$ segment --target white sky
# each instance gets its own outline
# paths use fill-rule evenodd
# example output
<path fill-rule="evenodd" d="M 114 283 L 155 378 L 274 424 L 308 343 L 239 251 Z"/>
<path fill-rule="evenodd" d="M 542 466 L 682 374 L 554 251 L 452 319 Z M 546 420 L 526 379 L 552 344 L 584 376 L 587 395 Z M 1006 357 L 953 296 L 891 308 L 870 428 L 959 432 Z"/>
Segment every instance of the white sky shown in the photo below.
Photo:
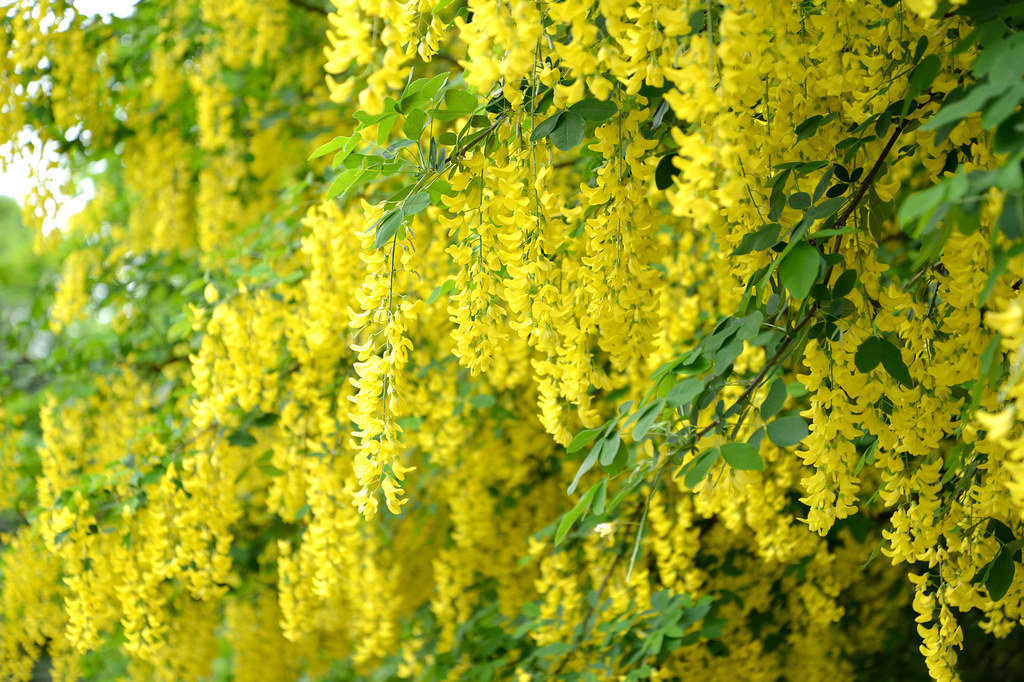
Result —
<path fill-rule="evenodd" d="M 76 10 L 83 14 L 101 14 L 108 15 L 112 14 L 120 17 L 124 17 L 130 14 L 139 0 L 74 0 L 72 3 Z"/>
<path fill-rule="evenodd" d="M 69 218 L 82 210 L 94 195 L 94 189 L 91 182 L 83 182 L 77 195 L 70 197 L 60 192 L 59 188 L 69 178 L 65 170 L 54 168 L 44 172 L 45 183 L 58 199 L 59 206 L 55 218 L 43 220 L 44 230 L 48 231 L 65 225 Z M 31 177 L 31 168 L 39 163 L 44 153 L 38 152 L 33 158 L 16 158 L 6 171 L 0 169 L 0 194 L 14 197 L 23 206 L 25 197 L 37 182 Z M 37 151 L 41 149 L 38 139 L 33 133 L 22 133 L 22 140 L 35 138 Z M 0 146 L 0 155 L 7 156 L 11 145 Z M 50 153 L 44 156 L 53 160 L 56 154 L 51 148 Z"/>
<path fill-rule="evenodd" d="M 19 161 L 6 171 L 0 170 L 0 195 L 4 195 L 12 197 L 16 199 L 21 203 L 31 187 L 31 183 L 28 176 L 28 169 L 27 165 Z M 0 149 L 0 153 L 6 153 L 6 146 Z"/>

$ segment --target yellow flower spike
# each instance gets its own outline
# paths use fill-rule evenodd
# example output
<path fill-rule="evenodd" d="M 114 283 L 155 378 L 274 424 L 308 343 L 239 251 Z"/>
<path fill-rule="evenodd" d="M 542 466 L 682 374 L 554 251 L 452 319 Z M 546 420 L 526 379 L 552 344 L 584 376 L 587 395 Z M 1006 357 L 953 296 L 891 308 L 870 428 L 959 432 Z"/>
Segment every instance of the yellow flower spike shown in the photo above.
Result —
<path fill-rule="evenodd" d="M 1000 442 L 1008 436 L 1014 424 L 1016 413 L 1014 406 L 1008 406 L 994 414 L 983 411 L 975 412 L 975 418 L 980 425 L 987 431 L 986 438 L 995 442 Z"/>
<path fill-rule="evenodd" d="M 1001 311 L 988 311 L 985 315 L 984 319 L 987 326 L 997 331 L 1005 337 L 1011 337 L 1019 335 L 1024 327 L 1024 306 L 1018 301 L 1014 301 Z"/>
<path fill-rule="evenodd" d="M 208 283 L 204 289 L 204 298 L 207 304 L 212 305 L 216 303 L 220 298 L 219 291 L 213 283 Z"/>
<path fill-rule="evenodd" d="M 410 467 L 404 466 L 396 460 L 391 463 L 391 468 L 397 481 L 405 481 L 405 473 L 416 470 L 418 467 Z"/>

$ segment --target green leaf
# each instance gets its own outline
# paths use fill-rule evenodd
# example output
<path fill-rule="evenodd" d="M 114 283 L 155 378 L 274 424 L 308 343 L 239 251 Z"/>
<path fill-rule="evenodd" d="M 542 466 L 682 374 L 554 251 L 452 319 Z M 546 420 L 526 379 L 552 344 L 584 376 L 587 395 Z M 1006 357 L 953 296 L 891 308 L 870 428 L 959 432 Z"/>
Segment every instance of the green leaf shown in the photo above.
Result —
<path fill-rule="evenodd" d="M 918 229 L 908 230 L 908 225 L 916 219 L 929 216 L 946 198 L 947 184 L 940 183 L 912 195 L 904 200 L 897 211 L 897 219 L 902 229 L 913 237 L 917 237 L 924 224 L 919 224 Z"/>
<path fill-rule="evenodd" d="M 756 449 L 747 443 L 730 443 L 721 446 L 721 453 L 723 458 L 727 464 L 735 469 L 744 470 L 751 470 L 764 471 L 764 462 Z"/>
<path fill-rule="evenodd" d="M 1013 530 L 1007 525 L 995 518 L 989 518 L 987 523 L 986 534 L 995 536 L 1001 544 L 1006 545 L 1015 541 L 1015 536 Z"/>
<path fill-rule="evenodd" d="M 816 248 L 805 242 L 800 242 L 793 247 L 789 254 L 785 256 L 779 267 L 779 272 L 782 283 L 790 294 L 797 299 L 805 299 L 818 278 L 822 262 L 822 259 Z"/>
<path fill-rule="evenodd" d="M 428 114 L 436 120 L 444 122 L 448 122 L 455 121 L 468 115 L 469 113 L 464 111 L 434 108 L 427 111 Z"/>
<path fill-rule="evenodd" d="M 594 502 L 593 506 L 595 514 L 600 515 L 605 513 L 607 494 L 607 487 L 608 479 L 606 478 L 598 482 L 598 490 L 594 498 Z"/>
<path fill-rule="evenodd" d="M 441 206 L 441 197 L 446 195 L 451 194 L 451 186 L 446 180 L 436 180 L 427 188 L 431 198 L 431 204 L 437 206 Z"/>
<path fill-rule="evenodd" d="M 902 359 L 899 349 L 889 341 L 878 337 L 870 337 L 861 344 L 855 355 L 855 364 L 858 370 L 863 373 L 868 373 L 880 363 L 893 378 L 908 388 L 914 385 L 908 369 Z"/>
<path fill-rule="evenodd" d="M 705 451 L 699 454 L 690 464 L 684 479 L 684 484 L 691 489 L 697 486 L 706 476 L 712 467 L 717 461 L 721 453 L 720 449 L 716 447 Z"/>
<path fill-rule="evenodd" d="M 414 128 L 417 121 L 421 123 L 425 121 L 425 113 L 422 108 L 430 104 L 432 97 L 421 90 L 412 92 L 407 89 L 407 93 L 403 95 L 399 107 L 406 116 L 406 121 L 415 114 L 421 114 L 415 118 L 409 128 L 414 130 L 414 134 L 409 137 L 419 137 Z M 403 131 L 407 127 L 403 124 Z M 416 84 L 412 83 L 409 88 Z M 421 126 L 419 132 L 423 131 Z"/>
<path fill-rule="evenodd" d="M 918 41 L 916 46 L 912 60 L 915 63 L 919 62 L 927 48 L 928 44 L 928 40 L 926 36 L 921 36 Z"/>
<path fill-rule="evenodd" d="M 346 169 L 359 168 L 364 168 L 376 165 L 380 158 L 375 155 L 370 156 L 358 153 L 353 153 L 342 156 L 340 151 L 335 157 L 332 167 L 336 169 L 343 165 Z"/>
<path fill-rule="evenodd" d="M 190 281 L 181 291 L 181 295 L 188 296 L 203 289 L 207 283 L 206 278 L 199 277 Z"/>
<path fill-rule="evenodd" d="M 335 177 L 328 189 L 325 200 L 328 201 L 349 190 L 355 183 L 362 173 L 361 169 L 356 168 L 348 170 Z"/>
<path fill-rule="evenodd" d="M 395 421 L 397 425 L 401 428 L 403 432 L 418 432 L 424 420 L 421 417 L 411 416 L 397 418 Z"/>
<path fill-rule="evenodd" d="M 259 470 L 266 475 L 272 477 L 281 476 L 285 474 L 286 472 L 268 463 L 262 463 L 258 465 Z"/>
<path fill-rule="evenodd" d="M 829 305 L 827 313 L 828 317 L 834 320 L 853 314 L 856 310 L 856 306 L 849 299 L 843 298 L 833 300 Z"/>
<path fill-rule="evenodd" d="M 1024 36 L 1018 32 L 1014 32 L 988 44 L 984 44 L 981 52 L 975 60 L 971 68 L 979 76 L 987 76 L 995 84 L 1001 87 L 1005 87 L 1014 82 L 1019 81 L 1024 73 L 1024 69 L 1019 58 L 1021 51 L 1024 46 Z M 1003 6 L 1008 6 L 1016 3 L 992 3 Z"/>
<path fill-rule="evenodd" d="M 887 340 L 881 340 L 881 363 L 888 373 L 901 384 L 908 388 L 912 388 L 914 384 L 907 367 L 898 348 Z"/>
<path fill-rule="evenodd" d="M 957 214 L 960 208 L 947 202 L 942 204 L 928 219 L 920 232 L 922 245 L 912 267 L 915 271 L 926 264 L 932 263 L 941 254 L 959 219 Z M 947 218 L 947 213 L 952 208 L 954 214 Z M 936 224 L 940 226 L 938 230 L 933 229 Z"/>
<path fill-rule="evenodd" d="M 748 340 L 757 335 L 764 320 L 764 314 L 759 310 L 754 310 L 750 315 L 740 318 L 735 318 L 737 329 L 736 336 L 741 340 Z"/>
<path fill-rule="evenodd" d="M 807 395 L 809 392 L 806 387 L 799 380 L 786 385 L 787 396 L 796 398 L 800 398 Z"/>
<path fill-rule="evenodd" d="M 703 355 L 698 355 L 688 360 L 682 362 L 671 370 L 678 374 L 698 375 L 706 371 L 711 367 L 711 361 Z"/>
<path fill-rule="evenodd" d="M 760 409 L 760 413 L 763 419 L 767 419 L 775 415 L 782 409 L 787 397 L 786 385 L 784 380 L 780 377 L 775 379 L 770 386 L 768 393 L 761 405 Z"/>
<path fill-rule="evenodd" d="M 1015 570 L 1014 562 L 1011 553 L 1001 550 L 984 570 L 986 574 L 984 583 L 990 597 L 994 601 L 1000 601 L 1006 594 L 1013 581 Z"/>
<path fill-rule="evenodd" d="M 1010 240 L 1016 240 L 1024 238 L 1024 202 L 1020 193 L 1015 193 L 1006 195 L 1004 202 L 1002 212 L 997 220 L 997 226 L 1002 233 Z"/>
<path fill-rule="evenodd" d="M 782 417 L 768 424 L 766 428 L 768 437 L 776 446 L 785 448 L 793 446 L 801 442 L 809 433 L 808 427 L 805 421 L 799 417 Z"/>
<path fill-rule="evenodd" d="M 555 660 L 570 650 L 570 644 L 563 642 L 558 642 L 546 645 L 537 649 L 533 652 L 532 656 L 540 660 Z"/>
<path fill-rule="evenodd" d="M 456 281 L 453 279 L 448 279 L 443 284 L 436 287 L 435 288 L 427 300 L 427 305 L 432 304 L 438 300 L 442 296 L 451 292 L 456 287 Z"/>
<path fill-rule="evenodd" d="M 777 223 L 771 223 L 754 232 L 745 234 L 738 245 L 730 254 L 735 256 L 744 255 L 754 251 L 761 251 L 766 250 L 774 246 L 778 242 L 781 226 Z"/>
<path fill-rule="evenodd" d="M 604 101 L 591 98 L 581 101 L 571 106 L 568 110 L 577 114 L 587 121 L 598 122 L 602 122 L 608 120 L 616 114 L 618 110 L 615 103 L 607 100 Z"/>
<path fill-rule="evenodd" d="M 436 4 L 432 6 L 431 12 L 434 14 L 441 12 L 444 8 L 451 4 L 455 0 L 439 0 Z"/>
<path fill-rule="evenodd" d="M 856 270 L 846 270 L 836 279 L 831 293 L 833 298 L 842 298 L 849 294 L 853 289 L 856 283 L 858 274 Z"/>
<path fill-rule="evenodd" d="M 414 215 L 422 211 L 431 204 L 430 194 L 427 192 L 419 192 L 409 197 L 404 201 L 403 208 L 406 217 Z"/>
<path fill-rule="evenodd" d="M 674 165 L 673 160 L 676 156 L 675 152 L 662 157 L 657 164 L 655 172 L 655 185 L 658 190 L 664 190 L 671 186 L 675 177 L 679 174 L 680 170 Z"/>
<path fill-rule="evenodd" d="M 405 104 L 405 97 L 409 95 L 414 95 L 425 98 L 427 103 L 432 101 L 439 91 L 444 87 L 453 85 L 453 83 L 459 80 L 460 77 L 450 80 L 452 74 L 446 71 L 429 78 L 419 79 L 410 84 L 403 96 L 403 111 L 409 111 L 409 109 Z M 433 10 L 437 12 L 437 6 Z"/>
<path fill-rule="evenodd" d="M 392 113 L 379 121 L 378 125 L 376 142 L 378 146 L 383 146 L 388 139 L 394 126 L 398 118 L 398 114 Z"/>
<path fill-rule="evenodd" d="M 803 210 L 807 208 L 811 205 L 811 198 L 809 194 L 805 192 L 796 192 L 789 197 L 789 205 L 793 208 L 799 210 Z"/>
<path fill-rule="evenodd" d="M 993 83 L 987 82 L 982 84 L 978 84 L 968 90 L 964 97 L 958 100 L 945 103 L 921 128 L 922 132 L 935 130 L 946 124 L 956 123 L 974 113 L 982 110 L 984 106 L 989 100 L 1002 94 L 1003 90 Z"/>
<path fill-rule="evenodd" d="M 1010 193 L 1019 193 L 1024 191 L 1024 167 L 1019 163 L 1009 162 L 991 172 L 994 176 L 994 183 L 996 187 Z M 981 176 L 978 183 L 974 183 L 972 189 L 976 189 L 980 194 L 989 188 L 984 182 L 988 174 L 980 171 Z M 973 173 L 968 176 L 972 178 L 975 174 Z M 980 211 L 980 202 L 978 207 Z"/>
<path fill-rule="evenodd" d="M 468 401 L 471 407 L 478 409 L 486 409 L 492 407 L 496 404 L 496 400 L 495 396 L 488 394 L 479 394 L 471 397 Z"/>
<path fill-rule="evenodd" d="M 837 196 L 815 205 L 806 212 L 806 220 L 814 221 L 829 217 L 837 212 L 846 202 L 845 197 Z"/>
<path fill-rule="evenodd" d="M 362 111 L 356 111 L 352 116 L 361 123 L 358 129 L 362 129 L 378 123 L 386 118 L 394 115 L 394 111 L 386 111 L 372 115 Z"/>
<path fill-rule="evenodd" d="M 742 339 L 734 338 L 717 351 L 714 356 L 715 370 L 715 375 L 720 374 L 733 364 L 742 352 L 744 347 Z"/>
<path fill-rule="evenodd" d="M 839 115 L 835 112 L 827 115 L 818 115 L 812 116 L 804 121 L 796 127 L 794 131 L 798 137 L 798 141 L 806 139 L 812 136 L 820 127 L 829 123 L 836 119 Z"/>
<path fill-rule="evenodd" d="M 690 31 L 690 35 L 695 35 L 701 32 L 704 28 L 706 21 L 706 15 L 704 9 L 698 9 L 690 13 L 689 20 L 688 20 Z"/>
<path fill-rule="evenodd" d="M 867 374 L 881 362 L 882 350 L 882 339 L 872 336 L 861 343 L 855 354 L 855 367 L 862 373 Z"/>
<path fill-rule="evenodd" d="M 785 170 L 772 178 L 772 189 L 769 200 L 769 210 L 768 217 L 770 221 L 774 222 L 778 220 L 786 204 L 785 185 L 792 170 Z"/>
<path fill-rule="evenodd" d="M 818 181 L 813 194 L 813 201 L 818 201 L 828 189 L 835 172 L 835 166 L 830 166 Z"/>
<path fill-rule="evenodd" d="M 426 113 L 420 109 L 414 109 L 407 115 L 403 125 L 403 132 L 408 139 L 412 140 L 419 140 L 425 126 L 426 118 Z"/>
<path fill-rule="evenodd" d="M 694 378 L 690 378 L 679 382 L 669 391 L 665 398 L 665 402 L 671 407 L 676 408 L 689 403 L 703 391 L 704 384 L 701 380 Z"/>
<path fill-rule="evenodd" d="M 657 419 L 665 405 L 665 400 L 659 399 L 652 402 L 643 408 L 633 429 L 632 435 L 635 441 L 642 440 L 646 435 Z"/>
<path fill-rule="evenodd" d="M 629 457 L 629 447 L 619 438 L 614 458 L 608 464 L 602 463 L 602 467 L 609 476 L 617 476 L 626 467 Z M 607 444 L 602 453 L 602 459 L 606 453 L 608 447 Z"/>
<path fill-rule="evenodd" d="M 560 112 L 551 116 L 535 126 L 531 134 L 531 142 L 536 142 L 541 140 L 551 134 L 551 133 L 559 123 L 565 112 Z"/>
<path fill-rule="evenodd" d="M 933 54 L 924 58 L 915 68 L 910 77 L 910 85 L 918 92 L 923 92 L 929 88 L 937 76 L 941 69 L 942 63 L 940 58 L 937 55 Z"/>
<path fill-rule="evenodd" d="M 581 115 L 572 111 L 567 111 L 562 116 L 558 124 L 550 134 L 550 138 L 555 147 L 562 151 L 570 151 L 582 142 L 586 129 L 586 123 Z"/>
<path fill-rule="evenodd" d="M 407 147 L 416 145 L 417 144 L 414 140 L 406 139 L 400 139 L 389 145 L 381 154 L 382 158 L 387 159 L 392 159 L 396 157 L 401 150 Z"/>
<path fill-rule="evenodd" d="M 573 508 L 573 509 L 564 515 L 557 528 L 554 541 L 556 545 L 560 544 L 575 523 L 585 511 L 601 485 L 601 481 L 593 485 L 581 498 Z"/>
<path fill-rule="evenodd" d="M 167 336 L 168 340 L 178 340 L 188 338 L 192 332 L 192 320 L 184 315 L 180 315 L 176 322 L 167 330 Z"/>
<path fill-rule="evenodd" d="M 991 130 L 997 127 L 1013 114 L 1024 98 L 1024 83 L 1017 82 L 990 104 L 986 106 L 982 119 L 982 124 L 985 129 Z"/>
<path fill-rule="evenodd" d="M 252 424 L 260 428 L 275 425 L 280 419 L 280 415 L 276 413 L 271 412 L 269 413 L 263 413 L 253 419 Z"/>
<path fill-rule="evenodd" d="M 573 480 L 567 490 L 567 494 L 571 494 L 575 491 L 582 476 L 593 468 L 598 461 L 605 441 L 601 440 L 593 447 L 578 469 Z"/>
<path fill-rule="evenodd" d="M 446 107 L 450 112 L 455 113 L 468 114 L 475 110 L 478 103 L 478 98 L 474 95 L 466 90 L 453 88 L 444 92 L 444 100 Z"/>
<path fill-rule="evenodd" d="M 603 441 L 598 461 L 602 467 L 610 466 L 614 460 L 621 444 L 621 438 L 617 432 L 612 434 Z"/>
<path fill-rule="evenodd" d="M 342 148 L 354 138 L 358 139 L 358 136 L 339 136 L 317 148 L 308 158 L 309 161 L 325 155 Z"/>
<path fill-rule="evenodd" d="M 257 443 L 257 439 L 246 429 L 239 429 L 230 434 L 227 439 L 229 444 L 240 447 L 249 447 Z"/>
<path fill-rule="evenodd" d="M 380 248 L 389 242 L 396 235 L 404 220 L 405 216 L 402 208 L 397 208 L 379 222 L 374 243 L 374 248 Z"/>
<path fill-rule="evenodd" d="M 577 452 L 596 439 L 601 431 L 601 428 L 594 428 L 585 430 L 576 435 L 567 447 L 567 452 L 570 454 Z"/>
<path fill-rule="evenodd" d="M 756 449 L 759 449 L 761 443 L 762 443 L 765 433 L 764 427 L 759 427 L 749 436 L 746 442 Z"/>

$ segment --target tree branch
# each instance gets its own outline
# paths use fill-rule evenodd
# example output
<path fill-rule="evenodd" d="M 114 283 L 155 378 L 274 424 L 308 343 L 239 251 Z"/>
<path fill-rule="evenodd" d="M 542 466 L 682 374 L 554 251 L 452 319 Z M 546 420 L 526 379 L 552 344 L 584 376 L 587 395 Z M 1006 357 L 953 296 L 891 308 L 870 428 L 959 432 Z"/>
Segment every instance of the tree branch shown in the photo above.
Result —
<path fill-rule="evenodd" d="M 695 440 L 698 440 L 709 433 L 720 425 L 727 415 L 731 414 L 735 408 L 748 398 L 758 387 L 775 364 L 779 362 L 799 332 L 813 317 L 821 304 L 815 303 L 804 317 L 794 328 L 791 333 L 746 389 L 723 414 L 723 417 L 716 418 L 713 422 L 697 433 Z"/>
<path fill-rule="evenodd" d="M 859 204 L 870 185 L 875 179 L 896 141 L 909 124 L 911 119 L 905 118 L 893 132 L 879 156 L 868 173 L 861 182 L 850 204 L 837 220 L 834 226 L 837 229 L 843 227 Z"/>
<path fill-rule="evenodd" d="M 469 142 L 454 153 L 451 159 L 454 162 L 460 161 L 465 154 L 476 146 L 500 125 L 508 115 L 508 112 L 504 112 L 486 129 L 480 133 Z"/>
<path fill-rule="evenodd" d="M 834 226 L 837 229 L 844 227 L 846 223 L 863 198 L 868 188 L 880 171 L 885 160 L 891 151 L 897 139 L 907 127 L 911 121 L 905 117 L 900 124 L 893 132 L 875 163 L 860 184 L 850 204 L 843 212 L 837 220 Z M 826 271 L 823 283 L 827 286 L 835 266 L 831 264 Z M 833 254 L 838 253 L 842 242 L 842 235 L 838 235 L 833 250 Z"/>

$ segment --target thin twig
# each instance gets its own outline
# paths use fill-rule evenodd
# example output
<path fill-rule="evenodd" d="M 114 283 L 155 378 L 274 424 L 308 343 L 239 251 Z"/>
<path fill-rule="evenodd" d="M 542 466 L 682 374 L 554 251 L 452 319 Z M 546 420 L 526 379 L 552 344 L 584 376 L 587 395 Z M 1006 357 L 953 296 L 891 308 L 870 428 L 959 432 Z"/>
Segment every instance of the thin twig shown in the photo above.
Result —
<path fill-rule="evenodd" d="M 557 677 L 567 664 L 572 654 L 583 642 L 589 632 L 591 624 L 604 592 L 625 553 L 617 552 L 612 562 L 598 589 L 593 605 L 589 608 L 582 621 L 579 636 L 574 638 L 569 650 L 565 653 L 559 664 L 552 673 L 551 677 Z M 639 505 L 634 512 L 628 525 L 635 523 L 640 516 L 646 516 L 647 500 Z"/>
<path fill-rule="evenodd" d="M 790 335 L 744 391 L 722 415 L 729 415 L 741 403 L 748 398 L 758 387 L 775 364 L 779 362 L 801 329 L 812 319 L 820 304 L 816 303 L 796 326 Z M 710 424 L 697 433 L 696 439 L 703 437 L 719 426 L 725 417 L 717 418 Z"/>
<path fill-rule="evenodd" d="M 480 133 L 464 146 L 455 152 L 451 158 L 451 162 L 457 162 L 469 151 L 475 147 L 501 124 L 507 116 L 509 112 L 504 112 L 486 129 Z"/>
<path fill-rule="evenodd" d="M 905 118 L 893 132 L 879 156 L 859 186 L 850 204 L 839 217 L 833 227 L 837 229 L 844 227 L 852 214 L 856 209 L 863 198 L 868 188 L 877 175 L 898 138 L 910 123 L 910 119 Z M 827 286 L 835 265 L 828 266 L 823 282 Z M 842 235 L 838 235 L 833 250 L 833 254 L 838 254 L 842 241 Z"/>
<path fill-rule="evenodd" d="M 893 132 L 882 151 L 870 170 L 859 185 L 857 191 L 846 210 L 842 213 L 833 227 L 837 229 L 844 226 L 860 202 L 869 187 L 879 172 L 887 157 L 898 138 L 910 123 L 910 119 L 905 118 Z"/>

